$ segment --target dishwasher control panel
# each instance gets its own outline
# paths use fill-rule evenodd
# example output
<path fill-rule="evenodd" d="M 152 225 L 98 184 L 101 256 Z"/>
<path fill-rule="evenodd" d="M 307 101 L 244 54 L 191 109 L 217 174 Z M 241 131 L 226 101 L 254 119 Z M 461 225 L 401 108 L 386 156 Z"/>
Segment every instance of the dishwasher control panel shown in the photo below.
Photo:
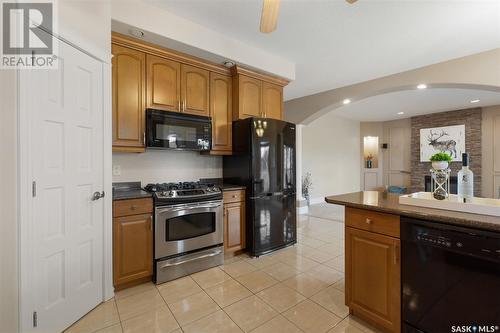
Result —
<path fill-rule="evenodd" d="M 411 224 L 404 224 L 402 231 L 401 237 L 403 241 L 415 242 L 421 246 L 427 246 L 442 249 L 446 251 L 451 251 L 482 258 L 488 260 L 500 261 L 500 234 L 493 232 L 461 227 L 450 226 L 432 222 L 417 220 L 413 220 Z"/>
<path fill-rule="evenodd" d="M 416 236 L 417 241 L 422 242 L 429 243 L 434 245 L 443 246 L 449 248 L 452 246 L 452 239 L 448 238 L 442 236 L 429 234 L 427 233 L 421 233 Z M 458 245 L 458 244 L 462 245 L 459 241 L 456 246 L 458 247 L 462 247 Z"/>

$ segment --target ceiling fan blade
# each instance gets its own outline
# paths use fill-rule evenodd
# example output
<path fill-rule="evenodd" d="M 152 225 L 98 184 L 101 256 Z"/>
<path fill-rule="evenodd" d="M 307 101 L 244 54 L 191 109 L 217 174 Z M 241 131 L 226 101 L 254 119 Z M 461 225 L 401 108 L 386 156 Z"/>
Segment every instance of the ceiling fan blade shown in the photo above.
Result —
<path fill-rule="evenodd" d="M 263 5 L 260 26 L 260 31 L 264 33 L 268 33 L 272 32 L 276 29 L 277 25 L 278 16 L 279 14 L 280 0 L 263 0 Z"/>
<path fill-rule="evenodd" d="M 350 4 L 354 4 L 357 0 L 345 0 Z"/>

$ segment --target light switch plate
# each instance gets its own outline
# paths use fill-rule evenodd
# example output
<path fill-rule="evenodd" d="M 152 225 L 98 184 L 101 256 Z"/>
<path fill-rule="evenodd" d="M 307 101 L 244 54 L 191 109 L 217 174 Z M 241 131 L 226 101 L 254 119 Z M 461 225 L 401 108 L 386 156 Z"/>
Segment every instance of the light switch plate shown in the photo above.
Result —
<path fill-rule="evenodd" d="M 113 165 L 112 172 L 114 177 L 115 176 L 120 176 L 121 174 L 121 166 L 119 165 Z"/>

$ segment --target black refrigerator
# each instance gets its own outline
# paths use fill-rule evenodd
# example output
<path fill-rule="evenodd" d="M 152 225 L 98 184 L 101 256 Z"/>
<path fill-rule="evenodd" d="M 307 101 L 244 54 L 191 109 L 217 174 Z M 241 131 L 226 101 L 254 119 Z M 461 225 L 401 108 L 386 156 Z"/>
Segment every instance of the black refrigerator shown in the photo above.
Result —
<path fill-rule="evenodd" d="M 223 176 L 226 183 L 246 186 L 246 250 L 253 256 L 259 256 L 296 243 L 296 162 L 295 125 L 284 121 L 264 118 L 249 118 L 233 122 L 232 137 L 233 155 L 223 157 Z"/>

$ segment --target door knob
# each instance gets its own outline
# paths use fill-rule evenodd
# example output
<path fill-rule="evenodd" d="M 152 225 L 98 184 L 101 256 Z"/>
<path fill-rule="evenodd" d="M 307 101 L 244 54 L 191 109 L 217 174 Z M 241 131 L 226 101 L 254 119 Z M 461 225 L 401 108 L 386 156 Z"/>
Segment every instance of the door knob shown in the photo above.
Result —
<path fill-rule="evenodd" d="M 104 198 L 105 194 L 104 190 L 103 192 L 94 192 L 91 199 L 93 201 L 100 200 L 98 199 Z"/>

